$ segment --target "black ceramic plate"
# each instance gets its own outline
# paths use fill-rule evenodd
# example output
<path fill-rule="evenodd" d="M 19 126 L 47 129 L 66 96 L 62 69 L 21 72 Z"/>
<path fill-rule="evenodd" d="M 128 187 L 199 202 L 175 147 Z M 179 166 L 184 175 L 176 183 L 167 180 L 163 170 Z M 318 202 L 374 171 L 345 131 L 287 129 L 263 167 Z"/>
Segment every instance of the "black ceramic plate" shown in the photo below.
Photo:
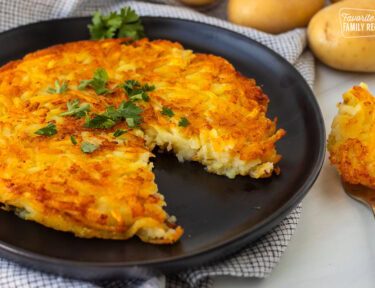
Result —
<path fill-rule="evenodd" d="M 133 276 L 139 277 L 151 270 L 173 271 L 208 262 L 231 253 L 256 239 L 279 223 L 302 199 L 316 179 L 320 170 L 324 155 L 325 132 L 320 110 L 312 92 L 300 74 L 286 61 L 275 53 L 254 41 L 227 30 L 204 24 L 174 19 L 147 17 L 143 19 L 147 36 L 152 39 L 167 39 L 179 42 L 196 52 L 210 53 L 224 57 L 244 75 L 255 79 L 270 99 L 268 117 L 278 117 L 278 126 L 286 130 L 287 134 L 277 145 L 277 150 L 283 157 L 280 163 L 281 175 L 265 179 L 254 180 L 249 177 L 238 177 L 233 180 L 205 172 L 199 163 L 179 163 L 174 155 L 159 155 L 154 159 L 156 179 L 160 192 L 165 196 L 169 213 L 177 216 L 179 224 L 185 229 L 185 233 L 179 242 L 170 246 L 159 246 L 146 244 L 135 238 L 127 241 L 119 241 L 75 238 L 72 234 L 55 231 L 29 221 L 22 220 L 10 213 L 0 212 L 0 252 L 3 256 L 38 269 L 83 279 L 118 278 Z M 0 34 L 0 65 L 22 57 L 27 53 L 56 44 L 90 38 L 87 27 L 89 17 L 49 21 L 25 26 Z"/>

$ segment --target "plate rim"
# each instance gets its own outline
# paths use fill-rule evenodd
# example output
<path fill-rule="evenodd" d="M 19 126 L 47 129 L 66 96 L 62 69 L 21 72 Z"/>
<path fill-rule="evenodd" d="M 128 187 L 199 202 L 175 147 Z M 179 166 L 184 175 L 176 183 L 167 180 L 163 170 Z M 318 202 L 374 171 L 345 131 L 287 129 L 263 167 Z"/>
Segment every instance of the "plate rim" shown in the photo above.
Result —
<path fill-rule="evenodd" d="M 224 31 L 233 37 L 242 38 L 242 41 L 248 41 L 259 48 L 264 50 L 276 57 L 278 61 L 292 69 L 298 78 L 298 80 L 306 86 L 308 95 L 303 96 L 308 97 L 313 103 L 312 107 L 317 118 L 317 124 L 319 137 L 321 138 L 319 150 L 316 160 L 306 180 L 293 195 L 293 196 L 275 211 L 267 217 L 253 226 L 250 230 L 248 229 L 217 244 L 212 245 L 208 248 L 201 248 L 192 253 L 178 256 L 173 256 L 156 259 L 142 260 L 138 261 L 112 262 L 80 261 L 63 259 L 55 257 L 43 255 L 12 245 L 0 240 L 0 252 L 14 259 L 20 257 L 35 261 L 60 265 L 67 265 L 76 267 L 83 266 L 94 268 L 124 268 L 138 266 L 138 267 L 161 266 L 172 265 L 183 260 L 187 260 L 198 257 L 203 258 L 212 254 L 212 252 L 226 248 L 231 251 L 222 256 L 228 255 L 244 246 L 244 242 L 249 243 L 256 241 L 258 238 L 275 227 L 284 220 L 288 213 L 301 202 L 317 179 L 322 168 L 325 157 L 326 149 L 326 135 L 325 126 L 321 110 L 317 100 L 310 86 L 298 70 L 282 56 L 263 44 L 240 33 L 215 25 L 194 20 L 162 16 L 140 16 L 141 19 L 170 20 L 180 22 L 187 22 L 210 27 L 219 30 Z M 73 17 L 43 20 L 15 27 L 0 33 L 0 38 L 8 34 L 27 28 L 40 25 L 45 25 L 52 22 L 67 22 L 77 20 L 91 19 L 90 15 L 89 16 Z M 214 261 L 218 257 L 211 257 Z"/>

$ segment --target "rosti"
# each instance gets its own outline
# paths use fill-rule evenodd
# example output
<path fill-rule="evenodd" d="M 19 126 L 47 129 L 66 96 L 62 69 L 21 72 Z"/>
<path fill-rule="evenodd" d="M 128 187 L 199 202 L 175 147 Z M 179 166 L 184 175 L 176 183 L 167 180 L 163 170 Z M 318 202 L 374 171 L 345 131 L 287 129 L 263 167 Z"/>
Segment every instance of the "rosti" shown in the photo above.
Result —
<path fill-rule="evenodd" d="M 330 154 L 331 165 L 335 165 L 341 175 L 344 182 L 348 182 L 352 184 L 361 184 L 370 187 L 375 187 L 375 97 L 371 95 L 366 84 L 362 83 L 358 86 L 355 86 L 347 92 L 343 94 L 343 103 L 338 104 L 339 111 L 332 123 L 332 129 L 328 139 L 328 150 Z"/>
<path fill-rule="evenodd" d="M 158 193 L 149 159 L 155 146 L 168 151 L 173 150 L 180 161 L 188 160 L 199 161 L 211 172 L 233 178 L 237 175 L 249 175 L 254 178 L 271 176 L 273 171 L 279 172 L 275 165 L 282 157 L 276 153 L 274 143 L 286 133 L 283 129 L 276 130 L 276 120 L 266 119 L 268 99 L 252 78 L 248 79 L 235 71 L 232 65 L 222 58 L 211 55 L 195 54 L 176 43 L 164 40 L 150 41 L 146 39 L 132 42 L 122 38 L 96 41 L 82 41 L 55 46 L 26 55 L 22 60 L 11 62 L 0 69 L 0 202 L 4 203 L 4 209 L 13 210 L 24 219 L 33 220 L 54 229 L 73 232 L 76 236 L 88 238 L 94 237 L 114 239 L 126 239 L 137 234 L 144 242 L 157 243 L 173 243 L 181 237 L 183 229 L 175 224 L 175 216 L 170 217 L 162 208 L 165 204 L 163 196 Z M 135 102 L 141 114 L 125 120 L 105 122 L 102 127 L 86 124 L 109 113 L 115 114 L 126 105 Z M 124 81 L 129 84 L 144 85 L 149 88 L 147 94 L 140 93 L 132 98 L 124 85 Z M 109 74 L 96 83 L 81 82 L 100 72 Z M 69 111 L 75 107 L 87 113 L 77 118 L 67 112 L 67 103 Z"/>

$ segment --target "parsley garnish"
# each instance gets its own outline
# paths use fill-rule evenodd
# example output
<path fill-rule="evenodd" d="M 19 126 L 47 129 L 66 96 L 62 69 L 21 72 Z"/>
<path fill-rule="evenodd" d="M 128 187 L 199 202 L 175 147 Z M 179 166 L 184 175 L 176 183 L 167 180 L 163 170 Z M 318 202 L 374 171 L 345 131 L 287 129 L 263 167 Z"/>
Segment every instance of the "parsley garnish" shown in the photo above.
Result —
<path fill-rule="evenodd" d="M 81 150 L 82 152 L 88 154 L 86 153 L 91 153 L 98 149 L 99 147 L 99 146 L 87 142 L 83 142 L 81 145 Z"/>
<path fill-rule="evenodd" d="M 118 137 L 128 132 L 123 130 L 117 129 L 113 134 L 113 136 L 117 138 Z"/>
<path fill-rule="evenodd" d="M 119 87 L 123 88 L 123 90 L 124 90 L 128 93 L 130 93 L 134 88 L 141 87 L 141 86 L 140 82 L 139 82 L 135 80 L 129 80 L 125 81 L 123 85 L 119 85 Z"/>
<path fill-rule="evenodd" d="M 56 130 L 56 125 L 53 123 L 49 123 L 47 126 L 36 131 L 34 133 L 38 135 L 50 137 L 58 133 L 57 128 Z"/>
<path fill-rule="evenodd" d="M 70 138 L 72 143 L 72 144 L 76 145 L 77 143 L 77 142 L 74 136 L 72 134 Z"/>
<path fill-rule="evenodd" d="M 118 85 L 118 87 L 122 88 L 127 94 L 128 97 L 132 100 L 143 100 L 147 103 L 149 101 L 149 97 L 146 92 L 152 91 L 156 88 L 155 87 L 154 85 L 150 86 L 146 83 L 143 87 L 138 81 L 132 80 L 126 80 L 123 85 Z"/>
<path fill-rule="evenodd" d="M 101 15 L 99 10 L 93 14 L 92 21 L 92 25 L 88 25 L 92 41 L 93 40 L 97 40 L 110 38 L 114 38 L 117 33 L 117 38 L 127 38 L 140 39 L 145 37 L 144 30 L 139 17 L 134 10 L 129 7 L 125 7 L 121 9 L 120 14 L 116 12 L 112 12 L 108 15 Z"/>
<path fill-rule="evenodd" d="M 108 129 L 124 119 L 125 119 L 127 123 L 130 128 L 139 128 L 137 125 L 141 123 L 142 117 L 139 115 L 144 111 L 132 101 L 123 101 L 119 106 L 117 111 L 114 106 L 106 106 L 106 112 L 99 114 L 94 114 L 93 118 L 86 121 L 83 126 L 89 128 L 97 128 Z"/>
<path fill-rule="evenodd" d="M 68 86 L 67 82 L 64 81 L 60 86 L 60 84 L 58 80 L 56 80 L 55 83 L 55 88 L 48 88 L 47 92 L 50 94 L 61 94 L 67 91 L 68 91 Z"/>
<path fill-rule="evenodd" d="M 84 127 L 89 128 L 97 128 L 108 129 L 115 125 L 117 123 L 110 118 L 102 114 L 94 114 L 94 116 L 92 119 L 88 119 L 83 125 Z"/>
<path fill-rule="evenodd" d="M 179 122 L 178 125 L 178 126 L 182 127 L 186 127 L 186 126 L 190 125 L 190 123 L 186 118 L 182 117 L 181 117 Z"/>
<path fill-rule="evenodd" d="M 131 101 L 123 101 L 120 105 L 117 111 L 121 116 L 123 118 L 125 118 L 127 123 L 130 128 L 139 128 L 138 124 L 140 124 L 142 119 L 142 115 L 141 117 L 140 115 L 143 111 L 140 107 L 133 102 Z"/>
<path fill-rule="evenodd" d="M 135 118 L 126 118 L 126 121 L 129 127 L 134 128 L 138 128 L 134 119 Z"/>
<path fill-rule="evenodd" d="M 172 109 L 168 107 L 163 106 L 162 111 L 160 112 L 161 114 L 169 117 L 170 118 L 174 116 L 175 115 Z"/>
<path fill-rule="evenodd" d="M 60 116 L 71 116 L 80 118 L 81 117 L 85 117 L 90 111 L 90 105 L 87 103 L 83 103 L 80 107 L 79 104 L 80 100 L 76 99 L 72 102 L 68 101 L 67 104 L 68 111 L 66 112 L 61 113 Z"/>
<path fill-rule="evenodd" d="M 79 90 L 83 90 L 84 89 L 89 85 L 95 90 L 96 94 L 100 95 L 109 93 L 113 93 L 113 91 L 106 88 L 105 87 L 108 81 L 108 75 L 105 69 L 103 68 L 99 68 L 94 72 L 93 79 L 87 80 L 82 80 L 81 83 L 78 88 Z"/>

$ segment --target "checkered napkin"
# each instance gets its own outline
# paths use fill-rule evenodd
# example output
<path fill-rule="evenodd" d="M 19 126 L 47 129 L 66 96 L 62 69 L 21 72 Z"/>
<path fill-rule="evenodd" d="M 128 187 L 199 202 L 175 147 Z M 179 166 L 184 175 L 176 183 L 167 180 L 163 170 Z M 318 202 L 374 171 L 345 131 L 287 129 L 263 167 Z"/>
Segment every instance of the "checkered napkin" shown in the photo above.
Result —
<path fill-rule="evenodd" d="M 313 58 L 309 52 L 304 52 L 306 45 L 306 29 L 297 29 L 277 36 L 264 33 L 252 29 L 231 24 L 226 21 L 208 15 L 220 16 L 224 18 L 226 3 L 222 1 L 210 11 L 205 11 L 205 15 L 184 7 L 175 0 L 154 0 L 154 2 L 163 2 L 171 5 L 165 5 L 137 2 L 131 2 L 116 0 L 0 0 L 0 32 L 21 25 L 42 20 L 75 16 L 86 16 L 100 8 L 105 13 L 111 10 L 118 10 L 125 5 L 129 5 L 139 14 L 145 16 L 160 16 L 185 19 L 209 24 L 235 31 L 259 42 L 275 51 L 281 55 L 297 68 L 311 86 L 314 80 L 314 63 Z M 159 287 L 212 287 L 212 276 L 227 275 L 241 277 L 254 277 L 263 278 L 269 275 L 273 268 L 279 261 L 297 225 L 302 209 L 300 205 L 275 228 L 255 242 L 251 243 L 240 251 L 215 264 L 192 268 L 172 276 L 156 275 L 147 280 L 87 282 L 69 279 L 32 270 L 0 258 L 0 287 L 19 288 L 45 288 L 49 287 L 68 288 L 88 288 Z"/>

